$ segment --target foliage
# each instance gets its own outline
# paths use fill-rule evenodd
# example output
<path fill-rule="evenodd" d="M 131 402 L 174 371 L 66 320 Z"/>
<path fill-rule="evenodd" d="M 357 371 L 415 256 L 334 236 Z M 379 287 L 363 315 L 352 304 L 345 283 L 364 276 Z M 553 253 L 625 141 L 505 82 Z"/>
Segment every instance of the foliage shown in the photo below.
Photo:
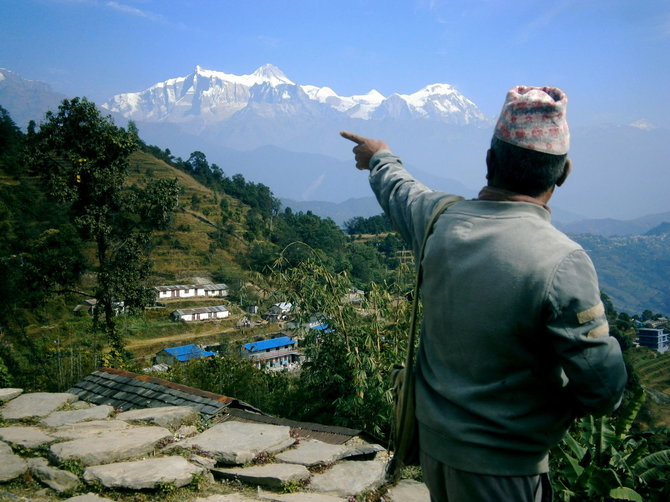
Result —
<path fill-rule="evenodd" d="M 373 216 L 367 218 L 363 217 L 355 217 L 344 222 L 344 226 L 348 235 L 359 234 L 379 234 L 393 231 L 389 218 L 384 214 Z"/>
<path fill-rule="evenodd" d="M 104 318 L 104 327 L 110 343 L 112 360 L 120 365 L 123 358 L 123 342 L 116 329 L 114 303 L 121 300 L 131 309 L 141 309 L 154 298 L 146 283 L 151 267 L 148 257 L 151 230 L 168 227 L 176 207 L 179 190 L 176 180 L 156 180 L 142 188 L 125 186 L 128 172 L 128 157 L 136 148 L 136 131 L 127 132 L 115 126 L 110 117 L 102 117 L 93 103 L 83 99 L 63 100 L 57 113 L 48 112 L 45 121 L 32 139 L 31 162 L 33 169 L 44 181 L 47 194 L 68 207 L 71 221 L 81 237 L 95 244 L 97 282 L 95 294 L 99 307 L 95 311 L 96 321 L 101 311 Z"/>
<path fill-rule="evenodd" d="M 644 391 L 640 389 L 636 396 L 620 411 L 617 417 L 599 417 L 587 416 L 577 421 L 553 453 L 556 457 L 553 481 L 558 500 L 578 502 L 599 500 L 663 501 L 670 495 L 670 450 L 650 451 L 647 439 L 643 436 L 630 434 L 631 426 L 641 407 L 645 397 Z"/>
<path fill-rule="evenodd" d="M 352 287 L 346 273 L 332 273 L 319 259 L 319 254 L 315 254 L 293 268 L 284 268 L 279 261 L 273 277 L 274 283 L 283 296 L 297 306 L 298 315 L 304 320 L 318 311 L 330 329 L 322 331 L 313 330 L 305 337 L 303 349 L 307 359 L 303 366 L 299 384 L 303 400 L 302 419 L 363 429 L 380 437 L 387 437 L 391 406 L 391 399 L 388 382 L 388 369 L 403 359 L 406 349 L 410 305 L 397 290 L 373 285 L 361 309 L 343 300 Z"/>

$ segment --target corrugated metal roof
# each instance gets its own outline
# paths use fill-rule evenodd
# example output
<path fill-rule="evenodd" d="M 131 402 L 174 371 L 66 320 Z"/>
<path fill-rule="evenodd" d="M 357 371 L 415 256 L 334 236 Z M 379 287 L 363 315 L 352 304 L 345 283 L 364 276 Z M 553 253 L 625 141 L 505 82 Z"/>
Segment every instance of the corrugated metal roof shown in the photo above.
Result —
<path fill-rule="evenodd" d="M 206 351 L 200 347 L 194 344 L 190 344 L 186 345 L 162 349 L 180 361 L 185 361 L 207 357 L 213 356 L 216 354 L 213 352 Z"/>
<path fill-rule="evenodd" d="M 205 291 L 220 290 L 229 289 L 229 287 L 225 284 L 222 283 L 218 284 L 208 284 L 200 286 L 200 288 L 204 289 Z"/>
<path fill-rule="evenodd" d="M 222 283 L 217 284 L 189 285 L 178 285 L 156 286 L 154 288 L 155 290 L 164 292 L 165 291 L 185 290 L 196 289 L 204 289 L 205 291 L 220 290 L 226 290 L 230 288 L 227 285 Z"/>
<path fill-rule="evenodd" d="M 111 405 L 116 409 L 125 411 L 135 409 L 181 405 L 193 407 L 207 417 L 213 416 L 230 407 L 235 407 L 262 413 L 251 405 L 230 397 L 220 395 L 153 377 L 110 368 L 101 368 L 86 377 L 71 388 L 67 392 L 77 395 L 82 400 L 95 404 L 104 404 Z"/>
<path fill-rule="evenodd" d="M 245 344 L 245 349 L 251 352 L 257 352 L 263 350 L 275 348 L 283 346 L 294 345 L 296 341 L 287 336 L 282 337 L 250 343 Z"/>
<path fill-rule="evenodd" d="M 201 307 L 194 308 L 176 310 L 172 313 L 176 313 L 180 315 L 186 315 L 198 313 L 209 313 L 224 312 L 228 312 L 228 309 L 222 305 L 217 306 Z"/>

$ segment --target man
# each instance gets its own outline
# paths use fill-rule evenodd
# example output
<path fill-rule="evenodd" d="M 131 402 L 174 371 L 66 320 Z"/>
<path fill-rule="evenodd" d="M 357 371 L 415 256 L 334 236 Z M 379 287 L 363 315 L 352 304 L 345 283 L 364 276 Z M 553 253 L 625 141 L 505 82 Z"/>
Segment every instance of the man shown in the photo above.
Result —
<path fill-rule="evenodd" d="M 548 451 L 561 440 L 575 416 L 608 413 L 618 406 L 627 377 L 619 345 L 609 332 L 594 267 L 583 249 L 551 225 L 548 204 L 555 188 L 563 184 L 571 170 L 565 94 L 557 88 L 518 87 L 509 90 L 486 157 L 488 183 L 476 199 L 457 202 L 438 218 L 425 248 L 422 289 L 424 322 L 417 360 L 416 405 L 423 472 L 433 502 L 530 501 L 552 500 L 548 476 Z M 378 201 L 402 235 L 417 252 L 434 206 L 448 194 L 432 191 L 411 177 L 384 142 L 342 131 L 342 136 L 357 143 L 354 150 L 357 168 L 370 170 L 370 183 Z"/>

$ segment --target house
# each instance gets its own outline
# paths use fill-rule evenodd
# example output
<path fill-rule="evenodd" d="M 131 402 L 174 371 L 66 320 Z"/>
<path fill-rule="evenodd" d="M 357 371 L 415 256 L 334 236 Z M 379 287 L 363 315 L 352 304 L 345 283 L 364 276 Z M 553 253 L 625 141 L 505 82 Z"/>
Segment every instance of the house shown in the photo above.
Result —
<path fill-rule="evenodd" d="M 220 320 L 229 317 L 230 313 L 225 306 L 221 305 L 217 306 L 201 307 L 175 310 L 171 314 L 172 321 L 184 321 L 186 322 L 212 320 Z"/>
<path fill-rule="evenodd" d="M 657 328 L 640 328 L 638 331 L 638 335 L 637 340 L 640 346 L 646 347 L 659 352 L 660 353 L 666 352 L 670 347 L 669 334 L 665 333 L 663 329 Z"/>
<path fill-rule="evenodd" d="M 293 305 L 289 302 L 280 302 L 276 303 L 269 308 L 267 313 L 263 316 L 266 320 L 273 321 L 285 320 L 287 318 L 287 314 L 291 311 Z"/>
<path fill-rule="evenodd" d="M 189 285 L 178 285 L 158 286 L 154 287 L 158 294 L 158 299 L 188 298 L 201 297 L 224 297 L 228 295 L 229 287 L 225 284 L 219 284 Z"/>
<path fill-rule="evenodd" d="M 155 362 L 158 364 L 163 364 L 170 366 L 178 362 L 184 362 L 196 359 L 211 357 L 217 354 L 216 353 L 207 351 L 194 344 L 190 344 L 181 346 L 166 348 L 157 353 L 155 357 Z"/>
<path fill-rule="evenodd" d="M 242 348 L 242 357 L 252 360 L 259 369 L 263 368 L 268 369 L 280 369 L 294 367 L 300 363 L 301 354 L 295 349 L 296 341 L 287 336 L 279 337 L 245 344 Z"/>
<path fill-rule="evenodd" d="M 89 315 L 93 315 L 95 310 L 98 308 L 97 305 L 98 303 L 96 298 L 90 298 L 85 300 L 76 306 L 73 310 L 76 314 L 88 313 Z M 125 305 L 123 301 L 115 301 L 111 303 L 115 315 L 119 315 L 125 313 L 126 311 Z"/>

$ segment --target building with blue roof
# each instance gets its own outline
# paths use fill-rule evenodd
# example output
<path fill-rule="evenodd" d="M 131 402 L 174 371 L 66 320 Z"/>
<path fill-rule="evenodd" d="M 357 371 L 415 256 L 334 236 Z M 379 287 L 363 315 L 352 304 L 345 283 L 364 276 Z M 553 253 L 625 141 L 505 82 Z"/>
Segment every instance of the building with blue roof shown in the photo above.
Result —
<path fill-rule="evenodd" d="M 242 355 L 244 358 L 251 359 L 259 369 L 273 369 L 294 368 L 299 364 L 301 355 L 296 349 L 297 341 L 288 336 L 282 336 L 280 337 L 244 344 L 242 348 Z"/>
<path fill-rule="evenodd" d="M 211 357 L 217 354 L 216 353 L 207 351 L 194 344 L 166 348 L 160 351 L 155 358 L 157 364 L 166 364 L 169 366 L 179 362 L 184 362 L 196 359 Z"/>

